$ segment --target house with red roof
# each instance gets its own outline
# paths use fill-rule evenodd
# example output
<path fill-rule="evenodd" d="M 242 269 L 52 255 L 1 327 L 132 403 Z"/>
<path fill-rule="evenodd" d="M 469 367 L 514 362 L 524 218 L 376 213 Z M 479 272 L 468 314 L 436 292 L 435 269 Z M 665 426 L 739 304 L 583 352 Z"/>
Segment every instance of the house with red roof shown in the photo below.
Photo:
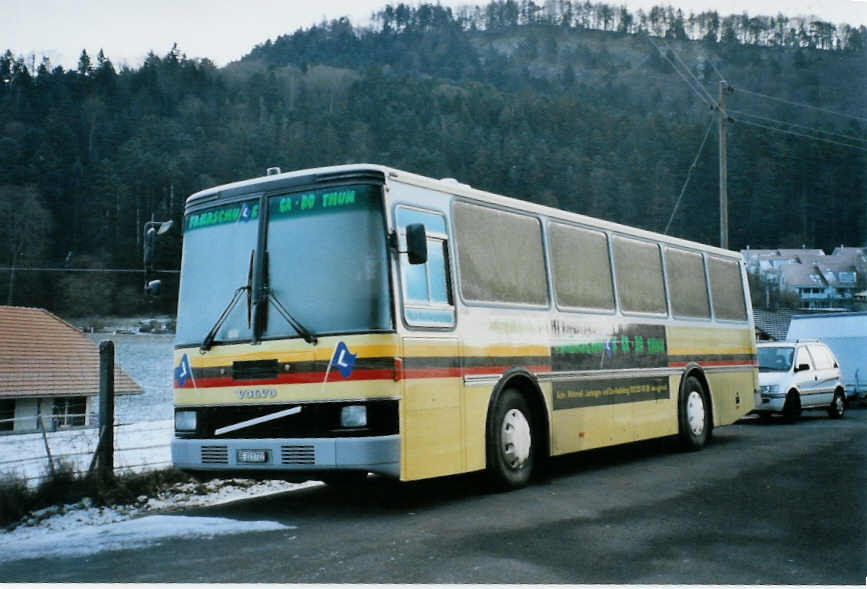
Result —
<path fill-rule="evenodd" d="M 49 431 L 65 428 L 97 425 L 99 382 L 99 346 L 73 326 L 44 309 L 22 307 L 0 306 L 0 434 L 40 431 L 40 419 L 44 428 Z M 114 380 L 116 394 L 135 394 L 143 392 L 141 387 L 115 363 Z"/>

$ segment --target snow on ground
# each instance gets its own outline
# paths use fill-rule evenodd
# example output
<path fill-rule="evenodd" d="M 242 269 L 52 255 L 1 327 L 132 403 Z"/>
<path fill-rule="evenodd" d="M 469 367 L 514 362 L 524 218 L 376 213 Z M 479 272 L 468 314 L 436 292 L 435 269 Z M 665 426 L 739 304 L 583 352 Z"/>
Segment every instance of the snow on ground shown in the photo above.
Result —
<path fill-rule="evenodd" d="M 19 540 L 7 551 L 0 553 L 0 561 L 12 559 L 17 560 L 32 558 L 84 556 L 107 551 L 138 548 L 167 539 L 182 537 L 187 538 L 290 529 L 295 527 L 267 521 L 240 521 L 223 518 L 162 515 L 154 515 L 103 525 L 77 528 L 64 534 L 62 543 L 54 535 L 37 536 L 24 540 Z"/>
<path fill-rule="evenodd" d="M 78 428 L 47 433 L 44 439 L 41 433 L 0 436 L 0 475 L 20 476 L 34 485 L 49 472 L 48 454 L 45 448 L 47 443 L 56 468 L 61 464 L 72 466 L 77 472 L 87 472 L 96 447 L 99 433 L 98 428 Z M 114 443 L 115 450 L 114 461 L 117 472 L 130 471 L 137 472 L 170 466 L 171 460 L 169 443 L 173 435 L 173 420 L 168 420 L 119 423 L 115 428 Z"/>
<path fill-rule="evenodd" d="M 96 507 L 89 498 L 75 504 L 49 507 L 30 514 L 14 530 L 0 534 L 0 562 L 30 558 L 81 556 L 98 552 L 142 547 L 175 537 L 211 536 L 229 534 L 294 529 L 294 527 L 270 521 L 243 521 L 221 518 L 172 515 L 166 512 L 185 508 L 220 504 L 242 499 L 322 485 L 317 480 L 296 484 L 280 481 L 249 481 L 240 479 L 210 481 L 201 485 L 194 483 L 179 484 L 156 497 L 139 496 L 137 504 L 105 507 Z"/>
<path fill-rule="evenodd" d="M 203 484 L 189 483 L 179 484 L 155 497 L 140 496 L 135 504 L 97 507 L 88 498 L 76 504 L 49 507 L 30 514 L 11 531 L 0 531 L 0 563 L 12 559 L 73 556 L 108 550 L 137 547 L 178 536 L 229 534 L 292 528 L 276 522 L 243 522 L 227 519 L 171 515 L 172 511 L 221 503 L 319 485 L 317 481 L 295 484 L 279 481 L 254 481 L 232 479 L 211 481 Z M 117 335 L 93 334 L 92 340 L 111 339 L 116 342 L 116 362 L 145 389 L 142 395 L 119 396 L 116 401 L 115 464 L 118 471 L 139 471 L 170 466 L 170 442 L 173 436 L 172 403 L 172 335 Z M 44 440 L 41 434 L 19 434 L 0 437 L 0 479 L 13 474 L 26 478 L 32 486 L 48 472 L 46 439 L 53 459 L 73 464 L 81 471 L 86 471 L 96 446 L 98 429 L 86 428 L 50 432 Z"/>

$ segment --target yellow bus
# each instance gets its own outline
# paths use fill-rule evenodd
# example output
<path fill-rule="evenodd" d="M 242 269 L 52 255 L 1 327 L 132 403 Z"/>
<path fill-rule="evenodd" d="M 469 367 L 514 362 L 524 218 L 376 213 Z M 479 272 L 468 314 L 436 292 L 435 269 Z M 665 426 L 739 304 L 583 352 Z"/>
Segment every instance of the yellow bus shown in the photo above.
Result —
<path fill-rule="evenodd" d="M 451 179 L 437 180 L 383 166 L 358 164 L 270 174 L 197 192 L 186 201 L 174 366 L 175 433 L 171 451 L 175 467 L 220 475 L 347 482 L 373 473 L 407 481 L 486 469 L 495 485 L 506 488 L 526 485 L 535 466 L 552 456 L 675 434 L 691 449 L 703 447 L 716 427 L 734 422 L 752 410 L 757 377 L 753 324 L 745 271 L 737 253 L 478 190 Z"/>

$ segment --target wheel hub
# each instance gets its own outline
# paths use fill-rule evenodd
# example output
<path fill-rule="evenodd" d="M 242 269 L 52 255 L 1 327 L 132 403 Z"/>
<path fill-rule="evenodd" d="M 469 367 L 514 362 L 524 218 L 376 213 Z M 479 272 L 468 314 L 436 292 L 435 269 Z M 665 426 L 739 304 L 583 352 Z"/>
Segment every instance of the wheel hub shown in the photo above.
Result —
<path fill-rule="evenodd" d="M 530 425 L 523 413 L 516 409 L 510 409 L 504 417 L 501 430 L 502 452 L 507 465 L 513 469 L 521 469 L 530 457 L 531 441 L 531 432 Z"/>
<path fill-rule="evenodd" d="M 695 436 L 699 436 L 703 433 L 705 426 L 705 416 L 704 401 L 702 395 L 697 391 L 692 391 L 688 394 L 686 409 L 687 419 L 691 433 Z"/>

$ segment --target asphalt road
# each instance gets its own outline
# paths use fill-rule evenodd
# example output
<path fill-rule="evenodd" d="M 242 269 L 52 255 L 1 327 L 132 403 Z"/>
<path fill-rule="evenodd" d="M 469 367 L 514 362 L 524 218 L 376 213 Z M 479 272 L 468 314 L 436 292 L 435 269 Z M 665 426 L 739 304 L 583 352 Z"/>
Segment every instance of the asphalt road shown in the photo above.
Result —
<path fill-rule="evenodd" d="M 842 421 L 830 420 L 824 413 L 808 412 L 798 424 L 763 423 L 750 419 L 715 431 L 714 441 L 701 452 L 683 453 L 671 439 L 621 446 L 554 460 L 546 477 L 525 489 L 507 493 L 487 493 L 479 476 L 469 475 L 403 485 L 372 478 L 364 488 L 343 492 L 322 486 L 183 513 L 191 515 L 277 521 L 295 529 L 168 541 L 150 547 L 106 552 L 88 557 L 21 560 L 0 564 L 1 581 L 205 582 L 502 583 L 574 583 L 863 584 L 867 575 L 867 409 L 851 409 Z"/>

